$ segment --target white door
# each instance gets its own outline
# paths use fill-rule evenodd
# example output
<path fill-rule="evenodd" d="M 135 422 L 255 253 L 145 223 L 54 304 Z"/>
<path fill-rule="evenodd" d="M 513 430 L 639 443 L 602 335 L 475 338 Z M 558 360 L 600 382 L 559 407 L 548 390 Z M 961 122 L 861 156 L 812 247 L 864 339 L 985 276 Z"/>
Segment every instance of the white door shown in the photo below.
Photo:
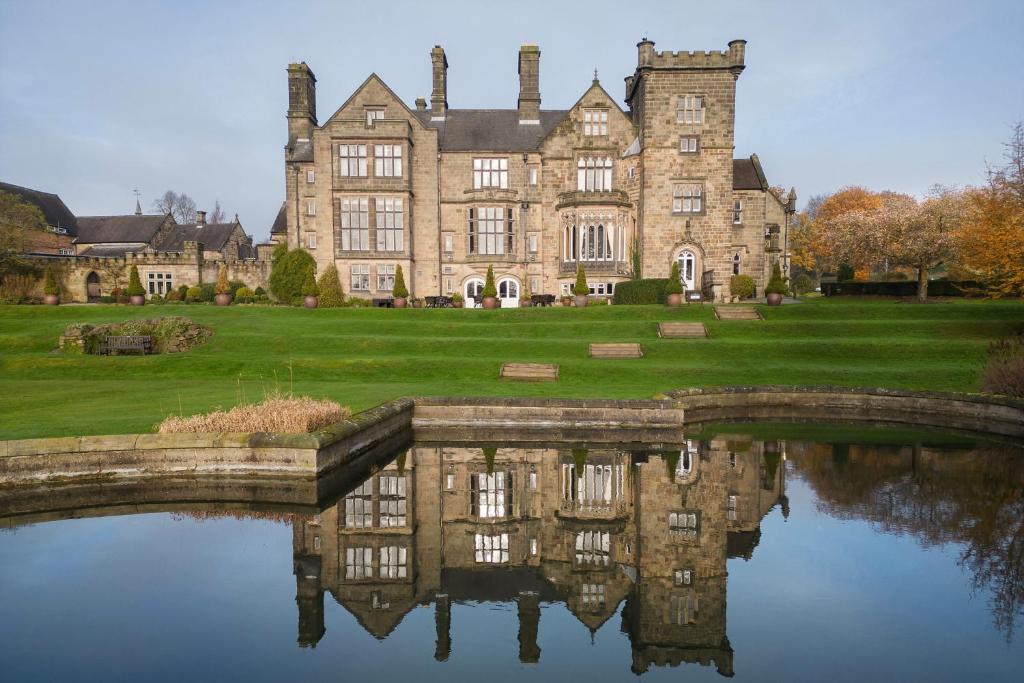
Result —
<path fill-rule="evenodd" d="M 682 251 L 678 258 L 680 277 L 683 287 L 687 290 L 696 290 L 695 269 L 695 255 L 689 250 Z"/>
<path fill-rule="evenodd" d="M 512 279 L 501 279 L 498 284 L 498 293 L 502 308 L 514 308 L 519 306 L 519 286 L 518 282 Z"/>
<path fill-rule="evenodd" d="M 484 280 L 477 278 L 469 279 L 465 284 L 465 290 L 464 294 L 465 300 L 465 305 L 467 308 L 478 307 L 482 305 L 482 292 L 484 285 Z"/>

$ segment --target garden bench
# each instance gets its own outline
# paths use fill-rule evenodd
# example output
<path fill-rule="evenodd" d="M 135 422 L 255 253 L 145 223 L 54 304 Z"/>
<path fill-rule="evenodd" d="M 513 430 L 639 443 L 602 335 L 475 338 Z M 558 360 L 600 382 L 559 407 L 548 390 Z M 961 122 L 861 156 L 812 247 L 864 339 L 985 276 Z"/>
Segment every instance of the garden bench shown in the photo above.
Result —
<path fill-rule="evenodd" d="M 386 298 L 372 298 L 372 307 L 393 308 L 394 306 L 394 299 L 390 297 Z"/>
<path fill-rule="evenodd" d="M 500 374 L 500 378 L 505 379 L 511 379 L 525 381 L 554 381 L 558 379 L 559 375 L 559 366 L 552 364 L 526 363 L 504 363 L 501 368 Z"/>
<path fill-rule="evenodd" d="M 703 323 L 695 322 L 663 322 L 658 324 L 658 328 L 659 336 L 663 338 L 703 338 L 708 336 L 707 331 Z"/>
<path fill-rule="evenodd" d="M 643 357 L 643 351 L 640 343 L 601 343 L 601 344 L 589 344 L 589 356 L 593 358 L 612 359 L 639 358 Z"/>
<path fill-rule="evenodd" d="M 130 352 L 137 352 L 144 355 L 152 352 L 152 337 L 140 335 L 121 335 L 117 336 L 109 336 L 105 337 L 104 342 L 101 346 L 100 353 L 106 355 L 113 355 Z"/>
<path fill-rule="evenodd" d="M 556 299 L 555 295 L 547 294 L 536 294 L 531 296 L 531 302 L 533 306 L 553 306 Z"/>

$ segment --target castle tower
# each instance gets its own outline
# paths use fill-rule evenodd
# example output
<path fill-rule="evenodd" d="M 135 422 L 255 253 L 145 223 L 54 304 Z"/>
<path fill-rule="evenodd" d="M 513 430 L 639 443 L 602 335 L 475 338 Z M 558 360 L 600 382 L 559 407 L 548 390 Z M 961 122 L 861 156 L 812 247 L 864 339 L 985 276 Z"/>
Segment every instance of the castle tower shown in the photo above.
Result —
<path fill-rule="evenodd" d="M 666 278 L 673 262 L 679 260 L 686 288 L 704 290 L 719 300 L 728 296 L 728 283 L 731 267 L 733 165 L 736 80 L 744 68 L 745 40 L 732 41 L 726 51 L 696 52 L 656 52 L 654 42 L 645 38 L 639 43 L 636 73 L 626 79 L 626 100 L 640 129 L 640 140 L 643 151 L 639 216 L 645 277 Z"/>

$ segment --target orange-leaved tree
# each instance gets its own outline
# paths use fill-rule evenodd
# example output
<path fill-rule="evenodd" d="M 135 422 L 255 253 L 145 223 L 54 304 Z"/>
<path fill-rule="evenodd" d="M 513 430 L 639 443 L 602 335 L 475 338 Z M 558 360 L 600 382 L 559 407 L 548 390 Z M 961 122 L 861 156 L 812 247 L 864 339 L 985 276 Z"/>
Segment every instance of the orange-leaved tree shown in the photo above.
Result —
<path fill-rule="evenodd" d="M 797 237 L 798 249 L 812 256 L 816 263 L 827 269 L 837 269 L 840 265 L 871 266 L 878 258 L 865 248 L 860 222 L 848 219 L 879 209 L 882 203 L 882 195 L 861 187 L 853 186 L 843 189 L 825 198 L 807 220 L 807 224 L 800 227 L 803 234 Z"/>

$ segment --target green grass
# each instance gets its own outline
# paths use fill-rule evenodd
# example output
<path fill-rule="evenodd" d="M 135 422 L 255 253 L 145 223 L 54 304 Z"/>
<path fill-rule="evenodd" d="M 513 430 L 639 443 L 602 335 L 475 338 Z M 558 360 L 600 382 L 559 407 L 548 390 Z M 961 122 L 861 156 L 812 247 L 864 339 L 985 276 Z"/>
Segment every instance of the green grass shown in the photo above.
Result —
<path fill-rule="evenodd" d="M 765 322 L 716 321 L 710 304 L 671 310 L 658 306 L 500 310 L 352 309 L 312 310 L 278 307 L 147 306 L 143 309 L 111 306 L 0 307 L 0 438 L 146 431 L 171 412 L 195 413 L 259 398 L 273 389 L 333 398 L 357 411 L 402 395 L 491 395 L 640 398 L 673 388 L 745 384 L 874 386 L 955 391 L 975 391 L 988 342 L 1024 326 L 1024 306 L 1019 302 L 962 301 L 924 305 L 854 300 L 819 299 L 805 304 L 763 309 Z M 215 338 L 204 347 L 182 354 L 141 357 L 68 356 L 54 351 L 59 333 L 70 322 L 96 323 L 162 315 L 186 315 L 215 329 Z M 551 362 L 561 365 L 561 380 L 551 383 L 513 383 L 497 379 L 503 361 Z M 592 360 L 587 357 L 588 342 L 642 342 L 647 356 L 638 360 Z M 701 320 L 712 336 L 703 340 L 659 340 L 655 324 L 667 320 Z"/>

